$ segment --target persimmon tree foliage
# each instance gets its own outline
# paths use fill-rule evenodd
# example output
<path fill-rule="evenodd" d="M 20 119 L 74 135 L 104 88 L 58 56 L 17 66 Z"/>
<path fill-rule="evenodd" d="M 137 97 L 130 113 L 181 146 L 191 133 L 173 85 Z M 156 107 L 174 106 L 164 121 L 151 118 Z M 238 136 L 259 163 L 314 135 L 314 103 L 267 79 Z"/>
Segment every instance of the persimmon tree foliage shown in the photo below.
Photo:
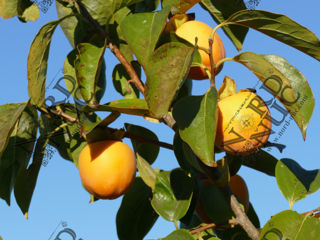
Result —
<path fill-rule="evenodd" d="M 26 218 L 47 145 L 55 147 L 62 158 L 77 163 L 80 152 L 89 143 L 105 140 L 131 139 L 137 162 L 137 174 L 134 183 L 124 196 L 116 218 L 118 237 L 122 240 L 143 239 L 159 217 L 174 222 L 177 229 L 167 236 L 158 236 L 165 240 L 221 239 L 320 239 L 320 221 L 317 217 L 317 209 L 304 213 L 298 213 L 292 210 L 292 205 L 320 188 L 320 170 L 306 171 L 294 160 L 285 158 L 278 160 L 262 148 L 281 146 L 268 142 L 252 153 L 239 155 L 233 148 L 233 144 L 243 141 L 259 141 L 257 134 L 244 137 L 231 124 L 229 133 L 235 137 L 222 144 L 229 149 L 221 160 L 214 157 L 223 149 L 215 144 L 217 124 L 219 120 L 218 103 L 221 99 L 236 94 L 236 82 L 226 76 L 221 87 L 216 89 L 215 75 L 227 61 L 234 61 L 248 68 L 263 84 L 263 89 L 282 103 L 281 109 L 288 112 L 296 122 L 304 139 L 314 106 L 313 93 L 302 73 L 281 56 L 241 51 L 248 29 L 253 29 L 295 48 L 320 61 L 320 41 L 311 31 L 284 15 L 260 10 L 248 10 L 242 0 L 115 0 L 55 0 L 58 18 L 41 27 L 31 44 L 27 65 L 27 72 L 29 98 L 25 102 L 0 105 L 0 197 L 10 204 L 11 191 Z M 231 176 L 235 176 L 242 164 L 275 178 L 282 193 L 289 203 L 289 209 L 273 216 L 265 226 L 261 226 L 252 204 L 244 208 L 239 198 L 233 194 L 228 185 Z M 73 48 L 66 56 L 63 68 L 66 87 L 74 99 L 74 103 L 56 103 L 54 99 L 46 97 L 45 87 L 50 43 L 55 30 L 59 25 Z M 208 40 L 209 48 L 205 50 L 197 44 L 198 38 L 191 43 L 177 36 L 174 31 L 182 24 L 195 18 L 196 14 L 186 14 L 187 10 L 199 3 L 204 10 L 209 12 L 216 24 Z M 23 22 L 36 20 L 39 16 L 38 6 L 29 0 L 0 0 L 0 16 L 5 19 L 16 16 Z M 215 32 L 220 27 L 240 53 L 215 62 L 211 52 Z M 191 67 L 202 67 L 207 73 L 210 86 L 204 95 L 192 96 L 192 79 L 187 78 Z M 160 147 L 172 149 L 181 168 L 170 171 L 152 168 L 152 164 L 157 158 Z M 160 142 L 156 134 L 142 126 L 146 120 L 166 125 L 176 133 L 171 143 Z M 251 114 L 247 120 L 259 121 L 260 126 L 267 120 L 277 125 L 277 120 L 267 114 L 261 115 L 260 101 L 255 98 L 241 105 L 257 114 L 258 118 L 252 119 Z M 142 116 L 140 126 L 127 123 L 119 130 L 108 126 L 123 114 Z M 105 51 L 111 51 L 120 62 L 113 69 L 112 79 L 106 79 L 105 71 L 107 63 L 104 57 Z M 106 82 L 122 95 L 122 99 L 106 103 L 99 102 L 105 94 Z M 208 52 L 210 59 L 210 69 L 202 64 L 199 51 Z M 204 223 L 195 209 L 200 204 L 204 215 L 210 220 Z M 111 113 L 103 120 L 97 114 L 102 111 Z M 273 130 L 266 127 L 269 131 L 259 135 L 272 134 Z M 202 185 L 202 181 L 209 181 L 214 184 Z M 92 201 L 99 200 L 92 195 Z M 228 115 L 238 115 L 239 111 Z M 267 100 L 266 106 L 273 101 Z"/>

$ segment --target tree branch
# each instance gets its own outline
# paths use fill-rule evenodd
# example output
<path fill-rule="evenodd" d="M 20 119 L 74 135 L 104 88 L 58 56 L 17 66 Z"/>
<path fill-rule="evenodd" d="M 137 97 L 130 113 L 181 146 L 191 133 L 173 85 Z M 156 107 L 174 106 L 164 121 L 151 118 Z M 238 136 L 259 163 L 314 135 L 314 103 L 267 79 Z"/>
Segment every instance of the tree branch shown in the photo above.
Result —
<path fill-rule="evenodd" d="M 209 38 L 209 50 L 208 48 L 209 52 L 210 66 L 211 70 L 210 85 L 210 87 L 214 87 L 215 85 L 215 65 L 212 52 L 213 40 L 214 42 L 213 38 Z"/>
<path fill-rule="evenodd" d="M 204 231 L 212 228 L 216 228 L 227 225 L 228 224 L 232 226 L 236 225 L 238 223 L 234 220 L 236 219 L 231 219 L 223 223 L 219 223 L 215 224 L 216 223 L 211 223 L 207 224 L 195 229 L 191 230 L 190 233 L 192 235 L 200 233 Z"/>
<path fill-rule="evenodd" d="M 259 238 L 259 232 L 252 223 L 249 219 L 248 217 L 243 210 L 236 198 L 233 194 L 231 194 L 230 199 L 230 204 L 233 211 L 236 216 L 235 220 L 237 224 L 239 224 L 245 231 L 251 239 L 256 240 Z"/>

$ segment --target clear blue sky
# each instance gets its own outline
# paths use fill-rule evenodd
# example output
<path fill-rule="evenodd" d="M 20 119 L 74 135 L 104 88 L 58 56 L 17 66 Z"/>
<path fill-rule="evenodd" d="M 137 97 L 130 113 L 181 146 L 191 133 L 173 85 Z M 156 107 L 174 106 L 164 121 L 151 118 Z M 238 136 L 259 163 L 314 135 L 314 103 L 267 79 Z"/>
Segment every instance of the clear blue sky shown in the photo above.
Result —
<path fill-rule="evenodd" d="M 117 239 L 115 220 L 117 210 L 121 202 L 121 198 L 115 200 L 98 201 L 92 204 L 88 204 L 89 194 L 82 188 L 77 169 L 73 164 L 64 160 L 56 153 L 46 167 L 42 166 L 29 212 L 29 221 L 24 218 L 12 195 L 12 202 L 10 208 L 4 201 L 0 199 L 0 234 L 5 240 L 30 239 L 38 240 L 48 239 L 60 222 L 64 221 L 77 233 L 77 239 L 89 240 L 104 239 Z M 278 158 L 293 158 L 306 169 L 313 169 L 320 168 L 319 158 L 320 106 L 319 77 L 320 71 L 319 62 L 308 56 L 294 49 L 255 31 L 251 29 L 243 46 L 243 51 L 253 51 L 257 53 L 281 55 L 304 74 L 314 92 L 316 103 L 313 116 L 308 129 L 305 143 L 297 126 L 293 121 L 279 142 L 288 145 L 281 155 L 276 149 L 270 152 Z M 46 14 L 42 14 L 38 21 L 25 24 L 19 22 L 17 18 L 6 20 L 0 20 L 1 37 L 0 42 L 0 77 L 2 85 L 2 90 L 0 96 L 0 104 L 24 101 L 28 99 L 27 88 L 26 65 L 29 47 L 34 37 L 42 25 L 57 18 L 54 4 Z M 250 169 L 242 167 L 239 173 L 247 182 L 250 194 L 250 199 L 263 224 L 273 215 L 289 207 L 288 203 L 281 194 L 275 179 Z M 320 38 L 319 16 L 320 2 L 316 0 L 302 1 L 291 1 L 261 0 L 257 8 L 265 10 L 284 14 L 310 29 Z M 48 82 L 62 76 L 60 71 L 66 56 L 71 48 L 59 27 L 55 32 L 51 46 L 47 78 Z M 226 74 L 238 82 L 238 89 L 242 88 L 253 87 L 258 79 L 243 67 L 235 63 L 227 62 L 223 70 L 216 79 L 219 85 Z M 150 127 L 158 136 L 161 141 L 172 142 L 173 134 L 169 128 L 162 124 L 154 124 L 137 117 L 129 117 L 125 115 L 112 127 L 122 127 L 125 121 Z M 117 60 L 106 50 L 107 75 L 108 83 L 107 90 L 103 102 L 120 98 L 113 88 L 111 78 L 112 69 Z M 146 238 L 153 239 L 165 236 L 174 230 L 174 224 L 160 218 Z M 157 160 L 152 166 L 168 170 L 178 166 L 172 152 L 168 150 L 162 149 Z M 316 193 L 295 204 L 293 209 L 299 212 L 310 210 L 319 206 L 320 193 Z M 208 14 L 197 6 L 189 11 L 196 12 L 196 19 L 214 26 L 215 24 Z M 220 29 L 220 35 L 225 45 L 228 58 L 237 54 L 236 50 Z M 204 93 L 208 86 L 208 82 L 194 82 L 194 94 Z M 62 100 L 64 96 L 56 90 L 49 88 L 48 94 Z M 282 126 L 273 128 L 276 132 L 280 130 Z M 60 224 L 58 230 L 63 229 Z"/>

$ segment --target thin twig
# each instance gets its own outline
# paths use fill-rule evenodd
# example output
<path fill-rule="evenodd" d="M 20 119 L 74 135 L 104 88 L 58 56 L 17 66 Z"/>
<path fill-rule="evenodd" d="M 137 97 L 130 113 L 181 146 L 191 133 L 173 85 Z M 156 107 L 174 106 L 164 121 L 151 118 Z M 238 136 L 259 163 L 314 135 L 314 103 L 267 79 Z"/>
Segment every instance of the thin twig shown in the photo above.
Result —
<path fill-rule="evenodd" d="M 211 72 L 210 83 L 210 87 L 214 87 L 215 85 L 215 65 L 212 52 L 213 40 L 214 42 L 213 38 L 209 38 L 209 54 L 210 64 Z"/>
<path fill-rule="evenodd" d="M 214 224 L 216 223 L 210 223 L 195 229 L 191 230 L 190 233 L 192 235 L 203 232 L 203 231 L 213 228 L 215 228 L 227 225 L 228 224 L 233 226 L 237 224 L 237 221 L 236 223 L 235 219 L 231 219 L 223 223 Z"/>
<path fill-rule="evenodd" d="M 243 210 L 236 198 L 233 194 L 231 194 L 230 199 L 230 204 L 233 211 L 236 217 L 235 219 L 236 223 L 240 225 L 248 235 L 251 239 L 256 240 L 259 238 L 259 232 L 252 223 L 249 219 L 248 217 Z"/>
<path fill-rule="evenodd" d="M 78 123 L 78 119 L 75 118 L 67 114 L 60 110 L 50 109 L 49 108 L 49 112 L 55 115 L 63 118 L 67 120 L 68 122 L 73 123 Z"/>
<path fill-rule="evenodd" d="M 315 213 L 315 212 L 319 212 L 320 211 L 320 207 L 317 208 L 313 210 L 302 213 L 300 214 L 303 215 L 311 215 Z"/>

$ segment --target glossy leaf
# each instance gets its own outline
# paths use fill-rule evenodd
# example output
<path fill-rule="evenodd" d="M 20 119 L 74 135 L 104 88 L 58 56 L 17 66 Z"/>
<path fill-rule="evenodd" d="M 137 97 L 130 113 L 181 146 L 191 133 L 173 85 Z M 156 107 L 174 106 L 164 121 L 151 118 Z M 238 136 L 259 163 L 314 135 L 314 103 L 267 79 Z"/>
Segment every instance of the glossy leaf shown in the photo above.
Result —
<path fill-rule="evenodd" d="M 100 90 L 98 86 L 98 82 L 100 77 L 102 63 L 106 45 L 99 47 L 89 43 L 80 43 L 77 47 L 79 55 L 77 55 L 75 62 L 74 61 L 77 82 L 82 96 L 86 103 L 92 106 L 96 106 L 98 103 L 96 96 L 96 92 Z"/>
<path fill-rule="evenodd" d="M 131 138 L 132 145 L 136 154 L 140 155 L 143 158 L 150 164 L 152 164 L 156 159 L 160 150 L 160 147 L 154 144 L 147 143 L 145 142 L 141 142 L 138 138 L 140 137 L 142 139 L 147 139 L 151 141 L 157 142 L 159 141 L 157 135 L 150 130 L 146 128 L 136 125 L 125 123 L 125 127 L 127 131 L 127 133 L 135 137 Z M 137 138 L 138 140 L 135 140 L 134 138 Z"/>
<path fill-rule="evenodd" d="M 172 102 L 177 92 L 182 85 L 188 73 L 193 58 L 194 48 L 188 46 L 177 42 L 162 45 L 156 50 L 152 56 L 148 59 L 148 63 L 145 67 L 147 78 L 145 86 L 145 97 L 151 113 L 157 117 L 162 117 L 168 112 Z"/>
<path fill-rule="evenodd" d="M 129 75 L 122 64 L 118 64 L 114 67 L 112 75 L 113 84 L 117 92 L 119 93 L 126 98 L 130 99 L 135 98 L 139 98 L 139 92 L 137 88 L 132 84 L 128 84 L 128 81 L 131 79 Z M 141 67 L 136 61 L 132 61 L 132 65 L 139 77 L 141 77 Z"/>
<path fill-rule="evenodd" d="M 314 103 L 312 92 L 302 74 L 296 69 L 287 63 L 287 61 L 280 57 L 272 55 L 273 56 L 265 55 L 259 55 L 252 52 L 245 52 L 234 57 L 234 60 L 244 65 L 252 71 L 263 83 L 270 91 L 286 108 L 296 122 L 302 133 L 304 138 L 306 134 L 306 128 L 312 114 Z"/>
<path fill-rule="evenodd" d="M 67 56 L 65 60 L 63 68 L 65 85 L 69 92 L 69 96 L 70 94 L 73 96 L 76 103 L 83 105 L 86 104 L 80 99 L 83 99 L 80 90 L 79 86 L 76 79 L 77 79 L 75 70 L 74 65 L 76 57 L 76 55 L 78 51 L 74 48 Z M 106 68 L 104 59 L 103 59 L 100 67 L 101 67 L 100 73 L 98 78 L 96 87 L 95 88 L 95 95 L 98 102 L 100 102 L 100 101 L 104 94 L 106 86 L 106 73 L 105 75 Z"/>
<path fill-rule="evenodd" d="M 233 14 L 241 10 L 247 9 L 243 1 L 244 0 L 230 0 L 226 1 L 222 0 L 203 0 L 200 2 L 202 7 L 208 11 L 216 23 L 220 24 L 224 22 Z M 242 48 L 242 45 L 246 36 L 248 29 L 244 27 L 232 25 L 226 25 L 222 27 L 222 28 L 226 34 L 238 50 L 239 52 Z"/>
<path fill-rule="evenodd" d="M 137 3 L 135 7 L 135 12 L 139 13 L 146 12 L 152 12 L 157 9 L 158 6 L 160 2 L 160 0 L 142 0 L 142 1 Z"/>
<path fill-rule="evenodd" d="M 149 112 L 147 104 L 145 100 L 143 99 L 119 99 L 121 100 L 116 100 L 106 104 L 102 105 L 98 105 L 98 107 L 94 109 L 90 109 L 92 108 L 86 106 L 84 109 L 86 111 L 93 111 L 91 110 L 98 111 L 104 111 L 117 112 L 135 115 L 138 115 L 143 116 L 148 114 Z"/>
<path fill-rule="evenodd" d="M 54 21 L 48 23 L 41 28 L 35 37 L 31 45 L 29 52 L 27 64 L 28 88 L 28 92 L 31 99 L 32 103 L 38 106 L 43 106 L 45 102 L 45 96 L 46 78 L 48 61 L 49 51 L 51 40 L 54 32 L 59 23 L 70 16 L 63 17 L 65 18 Z"/>
<path fill-rule="evenodd" d="M 163 0 L 162 3 L 162 7 L 170 7 L 171 11 L 171 12 L 174 16 L 174 14 L 184 13 L 186 12 L 200 1 L 201 0 Z"/>
<path fill-rule="evenodd" d="M 125 18 L 121 23 L 120 27 L 125 39 L 129 45 L 140 64 L 144 66 L 147 62 L 148 59 L 152 54 L 155 48 L 161 33 L 165 26 L 167 17 L 169 13 L 169 8 L 165 8 L 160 11 L 151 13 L 139 13 L 130 15 Z"/>
<path fill-rule="evenodd" d="M 142 240 L 152 227 L 156 221 L 158 217 L 157 213 L 154 211 L 150 203 L 150 198 L 152 197 L 152 193 L 149 187 L 144 183 L 140 177 L 137 177 L 133 185 L 130 189 L 124 196 L 122 200 L 121 205 L 118 211 L 116 219 L 117 230 L 118 236 L 120 240 Z"/>
<path fill-rule="evenodd" d="M 320 220 L 316 218 L 312 218 L 307 215 L 301 215 L 294 211 L 287 210 L 277 214 L 270 219 L 263 228 L 260 233 L 259 240 L 270 239 L 293 239 L 297 240 L 314 239 L 320 239 Z"/>
<path fill-rule="evenodd" d="M 305 139 L 307 127 L 311 119 L 312 114 L 314 109 L 315 102 L 313 94 L 311 89 L 307 81 L 302 73 L 297 69 L 288 63 L 288 61 L 283 58 L 279 56 L 273 55 L 263 55 L 263 57 L 283 74 L 289 81 L 295 94 L 297 101 L 296 105 L 292 103 L 294 110 L 290 108 L 289 112 L 296 122 L 302 133 Z M 286 103 L 285 101 L 284 105 L 291 105 L 291 103 Z"/>
<path fill-rule="evenodd" d="M 151 202 L 152 206 L 157 213 L 165 219 L 169 221 L 176 221 L 180 219 L 185 215 L 188 210 L 192 197 L 192 186 L 193 186 L 191 178 L 187 176 L 183 170 L 179 169 L 176 169 L 170 172 L 161 172 L 157 175 L 155 187 L 153 191 L 153 197 Z"/>
<path fill-rule="evenodd" d="M 156 181 L 156 179 L 158 172 L 154 170 L 146 160 L 138 154 L 136 156 L 137 163 L 137 167 L 140 176 L 146 185 L 148 186 L 153 190 L 154 190 Z"/>
<path fill-rule="evenodd" d="M 14 193 L 17 203 L 25 217 L 28 218 L 28 212 L 32 197 L 37 181 L 38 176 L 44 155 L 45 143 L 45 139 L 40 136 L 37 141 L 33 155 L 33 159 L 31 165 L 27 166 L 28 165 L 21 166 L 17 174 L 14 185 Z"/>
<path fill-rule="evenodd" d="M 18 119 L 13 129 L 6 147 L 0 158 L 0 197 L 6 201 L 9 206 L 10 204 L 10 198 L 16 176 L 18 171 L 21 166 L 27 165 L 32 154 L 35 141 L 36 141 L 37 129 L 37 112 L 34 108 L 30 107 L 26 107 Z"/>
<path fill-rule="evenodd" d="M 310 194 L 316 191 L 320 188 L 320 169 L 307 171 L 301 167 L 298 163 L 291 159 L 281 159 L 277 164 L 275 174 L 276 172 L 276 177 L 278 185 L 281 191 L 285 198 L 289 201 L 290 207 L 296 202 L 306 197 L 307 194 Z"/>
<path fill-rule="evenodd" d="M 311 56 L 320 61 L 320 41 L 315 34 L 306 28 L 284 15 L 265 11 L 261 10 L 244 10 L 237 12 L 228 18 L 226 22 L 232 23 L 246 27 L 252 28 L 265 34 L 275 39 L 293 47 Z"/>
<path fill-rule="evenodd" d="M 275 176 L 275 169 L 278 162 L 278 160 L 270 154 L 264 150 L 260 149 L 260 150 L 252 154 L 245 156 L 235 156 L 228 154 L 227 155 L 228 160 L 231 161 L 234 159 L 239 159 L 241 160 L 243 165 L 264 173 L 270 176 Z"/>
<path fill-rule="evenodd" d="M 217 223 L 220 222 L 224 222 L 232 218 L 233 214 L 234 215 L 229 204 L 229 202 L 230 202 L 226 196 L 224 196 L 220 189 L 215 185 L 213 184 L 209 184 L 205 185 L 205 183 L 201 190 L 200 196 L 200 200 L 202 204 L 206 214 L 212 221 Z"/>
<path fill-rule="evenodd" d="M 190 234 L 188 230 L 183 229 L 180 229 L 176 230 L 168 235 L 167 237 L 163 238 L 163 240 L 194 240 L 194 239 L 191 234 Z"/>
<path fill-rule="evenodd" d="M 199 157 L 202 162 L 208 166 L 214 166 L 215 161 L 214 156 L 214 143 L 217 118 L 217 100 L 218 96 L 217 92 L 215 88 L 212 88 L 207 91 L 205 95 L 201 96 L 192 96 L 186 97 L 177 102 L 174 107 L 173 111 L 173 115 L 178 125 L 180 135 L 183 141 L 185 141 L 191 148 L 194 153 Z"/>

